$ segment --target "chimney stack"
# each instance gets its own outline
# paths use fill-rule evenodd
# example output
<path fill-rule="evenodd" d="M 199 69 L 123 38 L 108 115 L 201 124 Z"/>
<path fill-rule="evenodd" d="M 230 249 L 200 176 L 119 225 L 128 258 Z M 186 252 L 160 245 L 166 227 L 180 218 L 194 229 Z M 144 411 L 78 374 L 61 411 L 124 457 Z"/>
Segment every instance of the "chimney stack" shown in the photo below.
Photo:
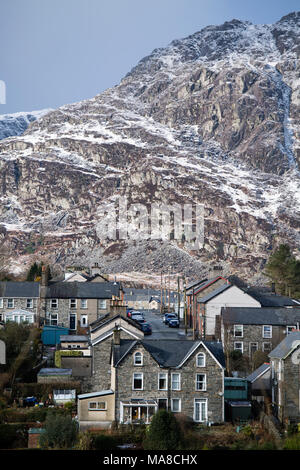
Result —
<path fill-rule="evenodd" d="M 48 267 L 47 268 L 44 264 L 42 267 L 41 280 L 41 285 L 44 287 L 48 285 L 49 276 L 49 272 Z"/>
<path fill-rule="evenodd" d="M 113 333 L 113 342 L 115 346 L 120 346 L 120 330 L 116 327 L 118 326 L 116 326 Z"/>

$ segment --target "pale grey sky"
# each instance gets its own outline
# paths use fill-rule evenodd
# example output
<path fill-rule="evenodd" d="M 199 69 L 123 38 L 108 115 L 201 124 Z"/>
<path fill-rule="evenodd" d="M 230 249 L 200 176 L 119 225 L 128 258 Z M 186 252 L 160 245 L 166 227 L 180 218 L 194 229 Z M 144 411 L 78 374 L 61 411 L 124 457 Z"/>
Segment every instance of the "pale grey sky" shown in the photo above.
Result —
<path fill-rule="evenodd" d="M 29 0 L 0 0 L 0 65 L 0 80 L 4 81 L 6 86 L 6 104 L 0 104 L 0 114 L 56 107 L 89 98 L 115 85 L 145 56 L 151 53 L 153 49 L 166 46 L 174 39 L 179 39 L 194 33 L 208 25 L 221 23 L 234 19 L 247 20 L 255 24 L 273 23 L 288 13 L 299 10 L 299 0 L 254 0 L 248 1 L 234 0 Z"/>

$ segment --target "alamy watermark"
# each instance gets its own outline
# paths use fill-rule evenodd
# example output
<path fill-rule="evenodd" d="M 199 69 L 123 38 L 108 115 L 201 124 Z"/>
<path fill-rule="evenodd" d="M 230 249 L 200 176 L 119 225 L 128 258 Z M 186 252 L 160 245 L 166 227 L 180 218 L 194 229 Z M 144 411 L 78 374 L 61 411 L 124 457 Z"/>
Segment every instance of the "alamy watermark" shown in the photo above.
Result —
<path fill-rule="evenodd" d="M 0 104 L 6 104 L 6 85 L 4 81 L 2 80 L 0 80 Z"/>
<path fill-rule="evenodd" d="M 198 250 L 204 247 L 204 206 L 200 204 L 187 203 L 183 204 L 174 204 L 152 203 L 147 205 L 138 203 L 129 204 L 127 197 L 119 197 L 115 203 L 105 209 L 99 209 L 98 214 L 98 222 L 96 228 L 97 234 L 100 239 L 117 240 L 133 240 L 137 241 L 148 240 L 156 240 L 169 241 L 174 240 L 184 243 L 185 247 L 191 250 Z"/>

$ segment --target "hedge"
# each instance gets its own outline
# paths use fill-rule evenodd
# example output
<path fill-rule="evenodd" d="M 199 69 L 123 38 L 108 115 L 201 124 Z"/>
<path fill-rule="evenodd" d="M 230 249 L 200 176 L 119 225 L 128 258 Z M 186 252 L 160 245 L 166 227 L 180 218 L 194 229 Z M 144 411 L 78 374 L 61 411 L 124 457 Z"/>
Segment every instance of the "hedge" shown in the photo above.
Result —
<path fill-rule="evenodd" d="M 61 351 L 61 350 L 55 352 L 55 365 L 57 368 L 61 368 L 61 357 L 64 356 L 69 356 L 74 357 L 83 356 L 83 352 L 82 351 L 74 350 L 69 351 L 67 350 Z"/>
<path fill-rule="evenodd" d="M 49 394 L 53 394 L 53 389 L 75 389 L 77 394 L 81 392 L 81 383 L 78 381 L 70 381 L 66 382 L 62 382 L 42 383 L 18 383 L 14 385 L 13 394 L 13 398 L 20 397 L 35 396 L 40 400 L 44 400 L 48 398 Z"/>

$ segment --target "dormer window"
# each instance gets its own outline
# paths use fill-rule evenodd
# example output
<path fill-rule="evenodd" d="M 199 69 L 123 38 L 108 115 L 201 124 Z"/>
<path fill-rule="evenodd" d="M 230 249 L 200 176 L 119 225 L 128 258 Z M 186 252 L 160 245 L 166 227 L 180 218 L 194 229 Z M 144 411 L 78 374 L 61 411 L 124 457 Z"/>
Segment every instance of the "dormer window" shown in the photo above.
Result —
<path fill-rule="evenodd" d="M 136 352 L 134 355 L 134 364 L 135 366 L 139 366 L 143 365 L 143 356 L 141 352 Z"/>

